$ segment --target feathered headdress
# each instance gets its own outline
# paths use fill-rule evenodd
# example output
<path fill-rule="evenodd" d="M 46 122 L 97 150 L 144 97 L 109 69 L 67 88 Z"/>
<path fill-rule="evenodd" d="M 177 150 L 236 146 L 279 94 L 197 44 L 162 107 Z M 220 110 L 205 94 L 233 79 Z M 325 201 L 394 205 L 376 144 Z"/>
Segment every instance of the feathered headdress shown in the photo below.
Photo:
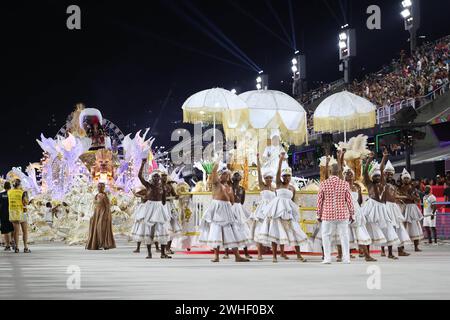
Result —
<path fill-rule="evenodd" d="M 326 158 L 327 158 L 326 156 L 322 156 L 320 159 L 320 165 L 321 167 L 325 167 L 326 165 Z M 337 160 L 332 156 L 331 157 L 329 164 L 330 167 L 335 164 L 337 164 Z"/>

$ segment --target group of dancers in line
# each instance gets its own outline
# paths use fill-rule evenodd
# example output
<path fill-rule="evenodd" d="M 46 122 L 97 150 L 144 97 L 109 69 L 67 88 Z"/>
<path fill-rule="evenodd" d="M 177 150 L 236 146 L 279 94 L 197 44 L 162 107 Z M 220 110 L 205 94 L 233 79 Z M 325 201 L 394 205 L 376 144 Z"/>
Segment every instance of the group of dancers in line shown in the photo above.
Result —
<path fill-rule="evenodd" d="M 271 248 L 273 262 L 277 262 L 278 247 L 282 258 L 286 259 L 285 246 L 294 247 L 297 259 L 302 262 L 306 262 L 300 251 L 300 246 L 308 241 L 308 237 L 301 228 L 299 207 L 294 201 L 296 189 L 291 184 L 292 172 L 289 167 L 282 167 L 287 155 L 283 152 L 280 157 L 276 174 L 266 167 L 263 173 L 258 154 L 258 175 L 261 198 L 259 204 L 253 214 L 244 208 L 245 196 L 245 189 L 239 185 L 242 178 L 240 172 L 231 173 L 226 167 L 219 168 L 219 163 L 215 164 L 211 175 L 212 189 L 212 201 L 201 219 L 199 244 L 213 248 L 214 254 L 213 262 L 219 262 L 219 248 L 225 249 L 225 259 L 231 250 L 237 262 L 248 262 L 250 258 L 247 247 L 256 244 L 259 260 L 263 260 L 263 252 L 267 246 Z M 351 191 L 356 218 L 349 225 L 350 243 L 357 245 L 359 249 L 359 256 L 364 257 L 366 261 L 376 261 L 370 254 L 370 245 L 379 245 L 382 249 L 382 255 L 386 255 L 383 247 L 388 246 L 388 258 L 398 259 L 393 252 L 393 247 L 397 246 L 399 256 L 408 256 L 404 249 L 406 243 L 413 242 L 415 251 L 419 252 L 419 241 L 423 236 L 420 221 L 423 217 L 417 204 L 420 199 L 411 182 L 411 177 L 405 169 L 401 176 L 403 185 L 397 189 L 394 178 L 395 170 L 388 159 L 387 150 L 383 154 L 381 165 L 374 161 L 374 154 L 370 155 L 363 168 L 363 178 L 370 198 L 363 204 L 361 185 L 355 182 L 355 172 L 344 164 L 344 150 L 338 153 L 339 177 L 347 182 Z M 134 252 L 140 252 L 141 243 L 147 244 L 148 258 L 152 258 L 151 245 L 160 243 L 162 259 L 170 258 L 172 239 L 181 236 L 182 227 L 179 222 L 179 213 L 174 202 L 178 197 L 165 173 L 153 172 L 147 182 L 142 175 L 146 160 L 143 160 L 139 173 L 139 179 L 146 189 L 135 194 L 143 200 L 135 212 L 135 221 L 131 233 L 138 246 Z M 332 243 L 337 244 L 338 253 L 337 260 L 342 261 L 342 248 L 339 244 L 339 236 L 335 235 Z M 320 223 L 312 240 L 316 243 L 322 241 Z M 239 248 L 244 250 L 244 258 L 239 253 Z M 272 186 L 274 177 L 276 187 Z"/>

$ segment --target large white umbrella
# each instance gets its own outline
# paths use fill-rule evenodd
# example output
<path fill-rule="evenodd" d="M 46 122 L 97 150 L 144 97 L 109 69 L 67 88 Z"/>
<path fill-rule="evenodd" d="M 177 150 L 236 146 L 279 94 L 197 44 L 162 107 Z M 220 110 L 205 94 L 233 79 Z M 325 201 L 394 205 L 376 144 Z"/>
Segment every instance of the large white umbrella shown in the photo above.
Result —
<path fill-rule="evenodd" d="M 306 113 L 302 105 L 293 98 L 283 92 L 272 90 L 255 90 L 241 93 L 239 97 L 248 104 L 248 119 L 241 119 L 240 123 L 233 128 L 226 126 L 223 128 L 231 135 L 238 136 L 243 131 L 247 129 L 265 129 L 269 130 L 276 129 L 280 130 L 282 138 L 291 143 L 300 144 L 307 141 L 307 124 Z"/>
<path fill-rule="evenodd" d="M 347 91 L 342 91 L 328 97 L 321 102 L 314 112 L 314 130 L 317 132 L 344 132 L 344 140 L 346 140 L 346 132 L 373 127 L 376 123 L 376 106 L 366 99 Z"/>
<path fill-rule="evenodd" d="M 184 103 L 182 107 L 183 111 L 183 122 L 190 123 L 196 123 L 200 122 L 205 123 L 212 123 L 214 128 L 214 148 L 215 146 L 215 129 L 216 123 L 221 123 L 226 122 L 228 126 L 233 127 L 237 126 L 242 116 L 247 110 L 247 106 L 245 102 L 235 94 L 225 89 L 219 88 L 213 88 L 198 92 L 189 97 Z"/>

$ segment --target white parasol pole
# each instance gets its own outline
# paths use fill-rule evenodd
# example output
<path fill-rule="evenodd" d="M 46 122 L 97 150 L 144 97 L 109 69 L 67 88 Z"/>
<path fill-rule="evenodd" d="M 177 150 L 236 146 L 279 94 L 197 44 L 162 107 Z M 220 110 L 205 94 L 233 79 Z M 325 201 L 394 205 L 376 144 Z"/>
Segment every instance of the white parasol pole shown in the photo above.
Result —
<path fill-rule="evenodd" d="M 213 145 L 214 157 L 216 154 L 216 127 L 215 112 L 213 114 Z"/>
<path fill-rule="evenodd" d="M 344 140 L 345 144 L 347 141 L 346 126 L 346 120 L 344 120 Z"/>

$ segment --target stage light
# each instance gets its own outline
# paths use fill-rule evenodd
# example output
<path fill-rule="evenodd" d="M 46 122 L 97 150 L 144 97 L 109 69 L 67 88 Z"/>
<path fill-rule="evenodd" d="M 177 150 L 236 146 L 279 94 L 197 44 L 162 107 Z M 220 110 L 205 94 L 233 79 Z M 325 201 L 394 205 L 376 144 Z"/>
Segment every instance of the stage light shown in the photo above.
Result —
<path fill-rule="evenodd" d="M 343 41 L 347 40 L 347 33 L 345 32 L 343 32 L 339 34 L 339 40 Z"/>
<path fill-rule="evenodd" d="M 408 8 L 412 6 L 412 1 L 410 0 L 406 0 L 402 1 L 402 4 L 403 8 Z"/>
<path fill-rule="evenodd" d="M 261 70 L 257 73 L 261 74 L 265 71 Z"/>
<path fill-rule="evenodd" d="M 237 93 L 236 89 L 232 89 L 231 92 L 231 93 L 236 94 Z"/>
<path fill-rule="evenodd" d="M 411 11 L 408 9 L 404 9 L 401 13 L 402 17 L 406 19 L 407 18 L 411 16 Z"/>
<path fill-rule="evenodd" d="M 298 62 L 296 58 L 294 58 L 293 60 L 292 58 L 292 63 L 293 65 L 297 65 Z"/>
<path fill-rule="evenodd" d="M 256 88 L 259 90 L 263 89 L 262 88 L 261 84 L 259 83 L 257 83 Z"/>
<path fill-rule="evenodd" d="M 259 76 L 256 80 L 257 83 L 261 83 L 262 82 L 262 78 L 260 77 Z"/>
<path fill-rule="evenodd" d="M 299 54 L 300 53 L 299 50 L 297 50 L 293 53 L 295 54 Z"/>
<path fill-rule="evenodd" d="M 293 65 L 291 69 L 293 73 L 296 73 L 298 70 L 297 66 L 295 65 Z"/>
<path fill-rule="evenodd" d="M 347 48 L 347 43 L 344 41 L 340 41 L 339 43 L 339 47 L 340 49 L 344 49 Z"/>

